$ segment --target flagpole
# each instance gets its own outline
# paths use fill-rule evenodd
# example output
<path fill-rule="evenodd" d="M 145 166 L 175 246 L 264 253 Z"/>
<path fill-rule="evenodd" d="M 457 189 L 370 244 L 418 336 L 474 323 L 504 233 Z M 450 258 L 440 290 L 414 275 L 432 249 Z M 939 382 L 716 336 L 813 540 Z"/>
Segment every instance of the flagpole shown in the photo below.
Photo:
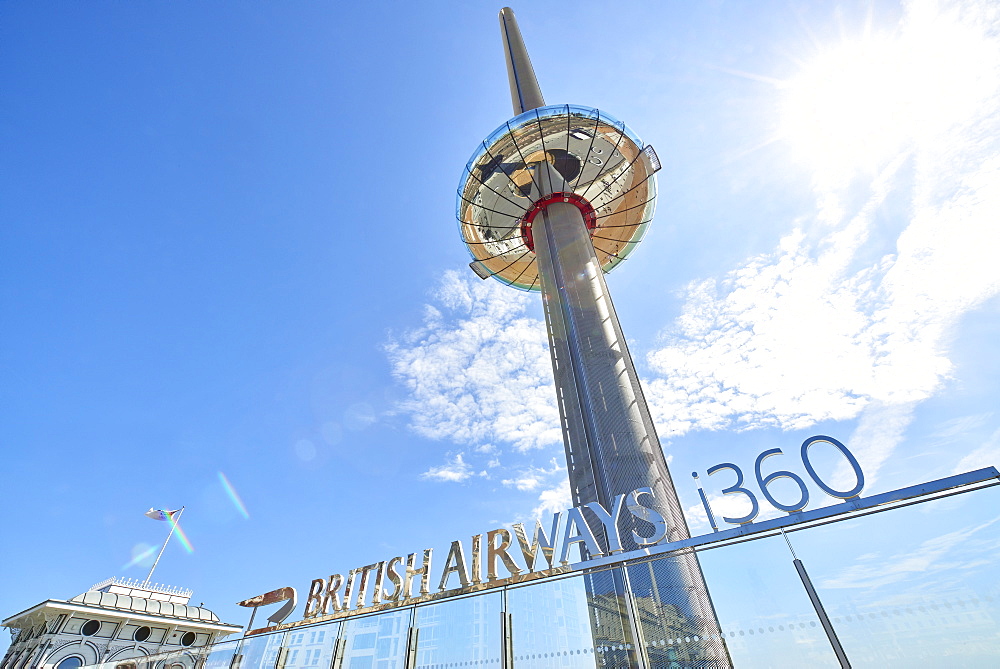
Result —
<path fill-rule="evenodd" d="M 148 586 L 152 575 L 164 551 L 166 546 L 177 527 L 177 520 L 178 522 L 185 508 L 183 505 L 182 507 L 177 513 L 176 519 L 171 515 L 168 514 L 168 521 L 171 526 L 171 528 L 157 556 L 143 585 L 143 587 Z"/>

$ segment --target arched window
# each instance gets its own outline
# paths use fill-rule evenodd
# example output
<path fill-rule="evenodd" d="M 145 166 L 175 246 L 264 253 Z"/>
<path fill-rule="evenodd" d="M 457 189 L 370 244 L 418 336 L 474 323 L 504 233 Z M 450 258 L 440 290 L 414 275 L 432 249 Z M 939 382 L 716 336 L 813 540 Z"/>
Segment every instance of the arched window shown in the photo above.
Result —
<path fill-rule="evenodd" d="M 60 661 L 57 665 L 55 669 L 77 669 L 83 665 L 83 659 L 77 656 L 69 656 Z"/>

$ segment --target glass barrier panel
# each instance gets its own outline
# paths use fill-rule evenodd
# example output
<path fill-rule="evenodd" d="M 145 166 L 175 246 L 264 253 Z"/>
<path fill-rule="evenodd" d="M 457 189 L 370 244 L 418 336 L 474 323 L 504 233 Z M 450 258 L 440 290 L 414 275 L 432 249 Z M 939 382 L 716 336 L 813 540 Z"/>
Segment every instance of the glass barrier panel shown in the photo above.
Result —
<path fill-rule="evenodd" d="M 341 621 L 307 626 L 199 648 L 183 648 L 146 657 L 112 659 L 98 666 L 107 669 L 221 669 L 330 669 L 338 642 L 344 649 L 343 669 L 403 669 L 411 624 L 417 629 L 416 667 L 501 667 L 503 619 L 509 620 L 512 657 L 517 669 L 580 668 L 649 666 L 654 669 L 681 667 L 717 668 L 731 665 L 740 669 L 835 668 L 840 667 L 782 536 L 770 536 L 697 551 L 712 602 L 690 603 L 681 593 L 697 564 L 678 553 L 619 568 L 535 581 L 490 592 Z M 854 668 L 896 669 L 929 666 L 979 668 L 996 667 L 1000 647 L 1000 486 L 806 528 L 790 528 L 788 540 L 805 569 Z"/>
<path fill-rule="evenodd" d="M 284 636 L 283 632 L 262 634 L 244 638 L 238 652 L 241 657 L 239 664 L 239 669 L 275 669 Z"/>
<path fill-rule="evenodd" d="M 1000 543 L 1000 488 L 995 487 L 829 525 L 789 533 L 790 542 L 805 566 L 853 666 L 898 669 L 920 666 L 939 666 L 973 668 L 997 667 L 1000 656 L 1000 563 L 996 558 Z M 786 548 L 783 562 L 791 561 Z"/>
<path fill-rule="evenodd" d="M 418 632 L 416 665 L 418 669 L 439 669 L 443 667 L 493 665 L 499 668 L 502 651 L 501 642 L 501 593 L 497 592 L 419 607 L 415 615 Z"/>
<path fill-rule="evenodd" d="M 149 661 L 150 666 L 154 669 L 194 669 L 198 657 L 192 652 L 185 650 L 180 650 L 156 655 L 154 660 L 152 656 Z"/>
<path fill-rule="evenodd" d="M 328 669 L 331 665 L 334 649 L 339 636 L 342 623 L 338 621 L 322 625 L 293 629 L 288 632 L 284 642 L 285 651 L 283 669 Z"/>
<path fill-rule="evenodd" d="M 702 599 L 702 606 L 692 602 L 687 584 L 699 580 L 698 564 L 693 552 L 685 555 L 667 557 L 626 567 L 646 654 L 653 667 L 668 667 L 675 663 L 679 666 L 716 667 L 729 667 L 730 663 L 725 644 L 707 602 Z"/>
<path fill-rule="evenodd" d="M 621 591 L 621 570 L 608 570 L 597 573 L 535 583 L 510 589 L 507 596 L 507 604 L 511 619 L 514 666 L 529 668 L 568 667 L 577 668 L 606 667 L 630 667 L 636 664 L 635 649 Z"/>
<path fill-rule="evenodd" d="M 792 563 L 792 556 L 780 535 L 699 552 L 699 559 L 733 665 L 742 669 L 759 669 L 839 668 L 839 664 Z"/>
<path fill-rule="evenodd" d="M 141 650 L 130 647 L 116 651 L 104 662 L 89 666 L 101 669 L 200 669 L 208 655 L 212 652 L 214 646 L 203 646 L 187 648 L 150 655 L 143 655 Z M 230 642 L 230 656 L 234 647 L 236 642 Z"/>
<path fill-rule="evenodd" d="M 344 623 L 345 651 L 343 669 L 403 669 L 412 609 L 407 608 L 377 615 L 349 620 Z"/>
<path fill-rule="evenodd" d="M 204 665 L 205 661 L 211 650 L 211 646 L 205 646 L 201 647 L 193 648 L 187 650 L 193 662 L 190 666 L 194 669 L 201 669 Z"/>
<path fill-rule="evenodd" d="M 227 641 L 225 642 L 216 644 L 210 647 L 209 651 L 204 663 L 203 669 L 229 669 L 238 647 L 240 641 Z"/>

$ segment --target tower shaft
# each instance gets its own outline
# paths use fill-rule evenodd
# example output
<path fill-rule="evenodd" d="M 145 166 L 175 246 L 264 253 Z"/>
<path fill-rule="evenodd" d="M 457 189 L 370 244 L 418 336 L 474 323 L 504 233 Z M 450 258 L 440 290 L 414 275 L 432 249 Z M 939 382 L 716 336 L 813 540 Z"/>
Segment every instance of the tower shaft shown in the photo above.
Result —
<path fill-rule="evenodd" d="M 596 254 L 580 210 L 572 204 L 560 203 L 549 205 L 533 226 L 548 334 L 563 429 L 569 476 L 574 505 L 597 501 L 610 510 L 614 497 L 645 486 L 653 490 L 656 500 L 654 506 L 667 521 L 670 542 L 690 536 L 642 390 Z M 549 174 L 557 193 L 560 176 L 546 163 L 538 170 Z"/>
<path fill-rule="evenodd" d="M 654 493 L 651 507 L 665 519 L 670 542 L 690 536 L 671 477 L 583 213 L 569 198 L 546 205 L 530 223 L 549 341 L 571 491 L 574 507 L 596 502 L 611 511 L 616 496 L 647 487 Z M 619 630 L 630 641 L 625 648 L 645 648 L 644 634 L 701 638 L 701 642 L 684 650 L 685 658 L 651 645 L 646 653 L 653 666 L 672 666 L 678 658 L 688 666 L 719 669 L 732 667 L 696 555 L 689 551 L 656 561 L 586 576 L 595 643 L 609 632 L 598 620 L 597 609 L 615 609 L 631 618 L 630 630 Z M 514 113 L 518 115 L 545 104 L 512 9 L 504 8 L 499 15 Z M 560 156 L 544 143 L 545 129 L 538 123 L 544 156 L 516 153 L 532 176 L 531 199 L 537 203 L 554 194 L 574 192 L 556 166 Z M 651 536 L 651 524 L 631 515 L 618 526 L 621 543 L 625 551 L 638 548 L 631 535 Z M 570 154 L 571 127 L 567 125 L 564 154 Z M 594 162 L 599 165 L 620 147 L 616 146 Z M 640 657 L 629 651 L 630 665 Z M 582 129 L 582 137 L 595 136 L 592 132 Z M 585 151 L 596 151 L 593 140 Z M 597 538 L 607 548 L 607 537 Z"/>
<path fill-rule="evenodd" d="M 641 488 L 651 488 L 654 499 L 651 505 L 666 521 L 669 541 L 690 537 L 689 532 L 645 398 L 582 213 L 573 203 L 557 203 L 547 206 L 532 223 L 550 349 L 573 504 L 578 506 L 597 501 L 610 511 L 616 496 Z M 719 668 L 732 666 L 723 642 L 713 639 L 720 630 L 697 557 L 692 551 L 655 563 L 628 568 L 623 578 L 640 581 L 655 592 L 655 607 L 672 606 L 688 633 L 705 639 L 705 645 L 689 659 L 705 662 L 702 666 Z M 545 162 L 536 165 L 536 184 L 542 195 L 568 190 L 566 184 L 551 163 Z M 639 548 L 631 538 L 632 528 L 641 536 L 650 536 L 650 524 L 636 520 L 619 522 L 620 537 L 625 551 Z M 617 596 L 624 583 L 613 584 L 605 578 L 603 588 L 597 579 L 590 589 L 615 591 L 591 595 Z M 649 625 L 648 615 L 644 621 L 634 621 L 636 629 Z M 606 537 L 600 536 L 601 545 L 607 546 Z"/>

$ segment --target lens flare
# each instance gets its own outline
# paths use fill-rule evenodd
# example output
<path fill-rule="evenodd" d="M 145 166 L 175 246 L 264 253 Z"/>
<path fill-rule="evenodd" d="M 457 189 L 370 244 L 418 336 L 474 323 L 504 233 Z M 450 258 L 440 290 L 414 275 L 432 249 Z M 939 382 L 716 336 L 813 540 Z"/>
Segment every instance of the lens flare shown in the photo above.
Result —
<path fill-rule="evenodd" d="M 220 471 L 218 474 L 219 479 L 227 495 L 239 512 L 245 519 L 249 519 L 249 514 L 244 504 L 236 491 L 224 473 Z"/>
<path fill-rule="evenodd" d="M 782 116 L 783 136 L 790 140 L 802 158 L 824 172 L 844 173 L 883 165 L 901 152 L 924 145 L 929 139 L 966 120 L 989 99 L 991 86 L 984 84 L 992 79 L 995 46 L 985 39 L 976 23 L 953 13 L 938 11 L 933 3 L 914 3 L 900 29 L 894 34 L 866 34 L 822 50 L 797 76 L 785 83 L 786 95 Z"/>
<path fill-rule="evenodd" d="M 192 553 L 194 549 L 186 535 L 171 515 L 168 522 L 170 522 L 174 529 L 176 536 L 187 553 Z"/>
<path fill-rule="evenodd" d="M 133 555 L 132 559 L 120 568 L 124 570 L 139 564 L 145 560 L 154 556 L 157 550 L 157 546 L 150 546 L 146 547 L 142 543 L 133 548 Z"/>

